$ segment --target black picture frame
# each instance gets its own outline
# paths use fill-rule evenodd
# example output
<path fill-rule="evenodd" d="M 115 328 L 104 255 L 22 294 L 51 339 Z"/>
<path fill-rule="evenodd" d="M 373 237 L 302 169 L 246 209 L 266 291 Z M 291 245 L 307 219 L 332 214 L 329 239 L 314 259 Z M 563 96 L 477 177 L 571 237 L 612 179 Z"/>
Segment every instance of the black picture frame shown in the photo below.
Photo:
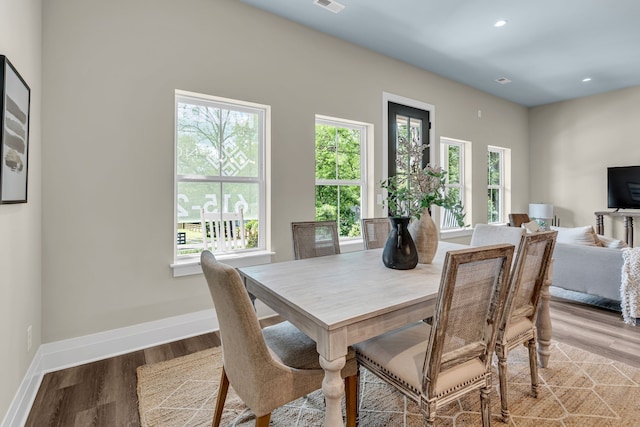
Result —
<path fill-rule="evenodd" d="M 27 203 L 29 134 L 30 104 L 30 88 L 11 63 L 4 55 L 0 55 L 0 204 Z"/>

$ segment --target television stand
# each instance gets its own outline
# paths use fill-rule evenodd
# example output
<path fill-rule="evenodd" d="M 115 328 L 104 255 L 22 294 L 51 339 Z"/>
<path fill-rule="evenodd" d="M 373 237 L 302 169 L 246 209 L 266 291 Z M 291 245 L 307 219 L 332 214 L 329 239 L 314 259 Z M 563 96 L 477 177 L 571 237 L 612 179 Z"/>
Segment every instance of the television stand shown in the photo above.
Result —
<path fill-rule="evenodd" d="M 624 220 L 624 229 L 625 235 L 624 240 L 629 247 L 633 247 L 633 237 L 634 233 L 633 224 L 633 218 L 640 217 L 640 212 L 622 212 L 617 210 L 615 211 L 600 211 L 594 212 L 596 219 L 596 233 L 599 234 L 604 235 L 604 216 L 618 217 L 622 217 Z"/>

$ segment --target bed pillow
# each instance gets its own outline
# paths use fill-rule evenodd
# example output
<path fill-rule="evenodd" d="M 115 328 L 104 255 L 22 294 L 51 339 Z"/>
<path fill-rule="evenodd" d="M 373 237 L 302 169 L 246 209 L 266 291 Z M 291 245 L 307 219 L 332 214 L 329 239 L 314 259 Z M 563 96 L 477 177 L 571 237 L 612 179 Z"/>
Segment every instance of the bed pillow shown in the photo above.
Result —
<path fill-rule="evenodd" d="M 572 244 L 590 246 L 603 246 L 603 245 L 598 238 L 592 226 L 574 227 L 556 227 L 552 226 L 551 229 L 558 231 L 556 242 L 566 244 Z"/>

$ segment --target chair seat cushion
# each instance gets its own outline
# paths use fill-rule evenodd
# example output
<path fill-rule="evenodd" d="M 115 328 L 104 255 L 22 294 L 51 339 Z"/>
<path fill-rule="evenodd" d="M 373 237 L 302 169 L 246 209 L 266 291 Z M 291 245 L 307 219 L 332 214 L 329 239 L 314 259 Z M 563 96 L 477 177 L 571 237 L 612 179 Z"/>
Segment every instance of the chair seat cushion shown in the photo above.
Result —
<path fill-rule="evenodd" d="M 289 322 L 285 321 L 263 329 L 263 334 L 266 343 L 275 359 L 287 366 L 298 369 L 322 369 L 319 362 L 319 357 L 316 347 L 316 343 L 310 338 Z M 355 350 L 350 346 L 346 358 L 347 362 L 342 372 L 344 377 L 346 376 L 355 375 Z"/>
<path fill-rule="evenodd" d="M 360 358 L 364 359 L 387 372 L 392 376 L 400 380 L 413 389 L 415 393 L 420 393 L 422 388 L 423 367 L 428 344 L 431 326 L 423 322 L 419 322 L 403 328 L 389 332 L 366 341 L 359 343 L 354 346 Z M 442 371 L 439 375 L 435 394 L 440 395 L 472 380 L 484 376 L 485 368 L 483 362 L 476 358 L 455 367 Z"/>
<path fill-rule="evenodd" d="M 520 335 L 533 329 L 534 326 L 528 318 L 524 317 L 516 320 L 514 320 L 510 323 L 505 336 L 507 342 L 511 342 Z"/>

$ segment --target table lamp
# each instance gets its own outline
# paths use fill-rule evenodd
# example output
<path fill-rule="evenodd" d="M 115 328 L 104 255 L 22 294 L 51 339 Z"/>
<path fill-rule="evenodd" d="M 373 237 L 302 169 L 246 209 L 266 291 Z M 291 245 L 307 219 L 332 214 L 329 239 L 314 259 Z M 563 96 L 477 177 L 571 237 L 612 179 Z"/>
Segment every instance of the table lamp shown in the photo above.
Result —
<path fill-rule="evenodd" d="M 539 204 L 529 204 L 529 217 L 536 220 L 536 221 L 543 230 L 548 230 L 548 220 L 553 219 L 553 205 L 549 204 L 537 203 Z"/>

